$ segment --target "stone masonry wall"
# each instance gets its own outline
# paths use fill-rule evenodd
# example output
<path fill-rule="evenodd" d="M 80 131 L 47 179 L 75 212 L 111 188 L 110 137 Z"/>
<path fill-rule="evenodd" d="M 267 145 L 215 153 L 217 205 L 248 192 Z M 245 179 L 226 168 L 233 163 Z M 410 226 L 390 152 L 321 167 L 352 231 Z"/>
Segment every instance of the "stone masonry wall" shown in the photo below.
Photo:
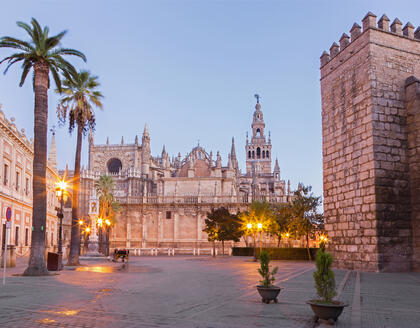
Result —
<path fill-rule="evenodd" d="M 408 141 L 409 172 L 410 176 L 412 218 L 413 236 L 413 269 L 419 271 L 420 269 L 420 80 L 410 77 L 406 82 L 407 123 Z"/>
<path fill-rule="evenodd" d="M 363 20 L 363 30 L 355 23 L 351 30 L 351 39 L 345 34 L 340 38 L 340 46 L 333 42 L 328 55 L 325 51 L 321 57 L 321 81 L 323 136 L 324 194 L 324 208 L 326 220 L 326 229 L 331 240 L 330 249 L 334 254 L 337 266 L 370 271 L 399 271 L 411 270 L 413 246 L 408 149 L 407 113 L 405 98 L 405 80 L 412 75 L 420 75 L 420 40 L 415 38 L 420 34 L 408 23 L 402 30 L 400 22 L 396 19 L 389 30 L 389 19 L 384 15 L 376 27 L 376 15 L 369 13 Z"/>

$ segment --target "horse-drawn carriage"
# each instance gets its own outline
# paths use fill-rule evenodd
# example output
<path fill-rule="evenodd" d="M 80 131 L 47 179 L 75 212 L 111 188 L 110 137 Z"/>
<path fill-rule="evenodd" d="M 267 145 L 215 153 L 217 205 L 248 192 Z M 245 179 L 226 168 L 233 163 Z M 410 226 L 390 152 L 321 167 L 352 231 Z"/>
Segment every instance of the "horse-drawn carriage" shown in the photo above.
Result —
<path fill-rule="evenodd" d="M 127 249 L 114 249 L 114 256 L 113 260 L 114 262 L 118 262 L 118 259 L 121 258 L 123 263 L 126 259 L 128 262 L 129 256 L 129 250 Z"/>

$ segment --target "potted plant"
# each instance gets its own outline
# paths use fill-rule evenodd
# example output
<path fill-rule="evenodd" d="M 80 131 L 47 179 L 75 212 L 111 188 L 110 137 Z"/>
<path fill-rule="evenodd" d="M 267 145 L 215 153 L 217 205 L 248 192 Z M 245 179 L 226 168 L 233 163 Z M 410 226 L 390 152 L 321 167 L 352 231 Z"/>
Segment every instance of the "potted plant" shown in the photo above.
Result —
<path fill-rule="evenodd" d="M 330 268 L 333 261 L 332 255 L 326 252 L 322 246 L 318 251 L 316 257 L 316 265 L 317 271 L 313 274 L 318 295 L 320 299 L 307 301 L 315 315 L 315 322 L 319 320 L 319 318 L 329 321 L 330 323 L 334 323 L 348 304 L 333 299 L 336 295 L 335 277 L 333 272 Z"/>
<path fill-rule="evenodd" d="M 261 251 L 259 256 L 260 262 L 260 268 L 257 269 L 262 278 L 260 281 L 261 285 L 257 285 L 257 289 L 262 298 L 262 302 L 269 304 L 272 300 L 277 304 L 277 297 L 281 289 L 280 287 L 272 285 L 275 280 L 274 275 L 278 272 L 278 267 L 275 267 L 270 273 L 270 269 L 269 265 L 270 261 L 269 255 L 266 250 Z"/>

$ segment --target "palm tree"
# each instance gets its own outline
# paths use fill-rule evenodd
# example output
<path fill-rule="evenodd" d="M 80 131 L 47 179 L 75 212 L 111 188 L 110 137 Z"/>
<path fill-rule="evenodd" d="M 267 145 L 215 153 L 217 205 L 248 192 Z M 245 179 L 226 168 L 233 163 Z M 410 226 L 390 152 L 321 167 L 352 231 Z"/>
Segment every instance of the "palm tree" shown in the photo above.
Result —
<path fill-rule="evenodd" d="M 100 85 L 97 80 L 97 76 L 93 76 L 87 71 L 81 71 L 72 74 L 71 78 L 64 79 L 62 89 L 57 91 L 62 95 L 57 108 L 57 114 L 62 124 L 64 124 L 68 115 L 69 125 L 69 132 L 72 133 L 77 125 L 77 141 L 75 159 L 73 187 L 72 220 L 70 250 L 67 265 L 80 265 L 79 261 L 80 243 L 80 233 L 78 223 L 80 172 L 82 144 L 83 135 L 95 128 L 95 116 L 93 110 L 94 105 L 102 110 L 103 106 L 101 102 L 103 96 L 97 89 Z"/>
<path fill-rule="evenodd" d="M 115 183 L 112 177 L 107 175 L 102 175 L 99 179 L 95 184 L 96 191 L 99 196 L 100 216 L 104 222 L 110 223 L 106 225 L 106 248 L 105 253 L 108 257 L 109 253 L 109 230 L 110 226 L 115 226 L 116 221 L 115 214 L 120 211 L 120 205 L 118 201 L 116 201 L 113 195 L 113 190 L 115 187 Z M 102 246 L 102 229 L 98 232 L 100 232 L 100 242 Z"/>
<path fill-rule="evenodd" d="M 17 52 L 1 60 L 0 64 L 6 62 L 7 66 L 4 73 L 15 63 L 22 62 L 22 73 L 19 86 L 23 85 L 29 72 L 33 69 L 33 87 L 35 96 L 34 115 L 34 147 L 33 170 L 33 187 L 32 238 L 29 264 L 23 275 L 47 275 L 48 271 L 45 262 L 45 233 L 47 209 L 46 186 L 48 111 L 48 89 L 50 84 L 49 75 L 51 74 L 58 89 L 61 89 L 60 73 L 66 77 L 70 78 L 70 74 L 75 72 L 73 65 L 64 59 L 63 55 L 70 55 L 79 57 L 86 61 L 85 55 L 77 50 L 60 47 L 60 42 L 67 32 L 65 31 L 53 36 L 49 36 L 49 28 L 44 26 L 43 30 L 36 19 L 32 18 L 31 25 L 17 21 L 17 25 L 29 34 L 30 40 L 24 41 L 8 36 L 0 38 L 0 48 L 16 48 Z"/>
<path fill-rule="evenodd" d="M 115 183 L 112 177 L 107 175 L 102 175 L 99 179 L 95 184 L 96 191 L 99 197 L 100 215 L 104 220 L 108 219 L 115 225 L 115 214 L 119 211 L 120 207 L 118 201 L 116 201 L 113 195 L 113 191 L 115 187 Z"/>

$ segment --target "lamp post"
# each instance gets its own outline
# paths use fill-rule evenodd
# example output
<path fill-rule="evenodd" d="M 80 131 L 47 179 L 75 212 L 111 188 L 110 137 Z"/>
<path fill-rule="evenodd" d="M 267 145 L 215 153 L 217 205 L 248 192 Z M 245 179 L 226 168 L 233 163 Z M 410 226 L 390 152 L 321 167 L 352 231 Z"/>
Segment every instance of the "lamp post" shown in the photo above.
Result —
<path fill-rule="evenodd" d="M 67 186 L 67 184 L 64 179 L 58 181 L 56 184 L 56 194 L 60 201 L 60 207 L 57 211 L 57 216 L 59 219 L 59 226 L 58 247 L 58 255 L 59 253 L 58 262 L 59 260 L 58 266 L 58 270 L 62 270 L 62 223 L 64 215 L 63 209 L 64 205 L 64 194 L 66 190 Z"/>
<path fill-rule="evenodd" d="M 260 249 L 260 254 L 262 250 L 262 242 L 261 238 L 262 230 L 262 223 L 259 223 L 258 222 L 257 227 L 259 231 L 259 235 Z"/>

